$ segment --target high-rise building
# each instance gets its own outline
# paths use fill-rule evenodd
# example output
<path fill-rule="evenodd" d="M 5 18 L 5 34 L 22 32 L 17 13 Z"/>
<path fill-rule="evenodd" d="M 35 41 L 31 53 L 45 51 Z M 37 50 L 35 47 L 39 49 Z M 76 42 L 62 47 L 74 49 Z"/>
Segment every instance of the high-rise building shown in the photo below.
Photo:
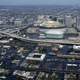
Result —
<path fill-rule="evenodd" d="M 78 27 L 76 27 L 79 32 L 80 30 L 80 16 L 77 16 L 77 25 L 76 26 Z"/>
<path fill-rule="evenodd" d="M 21 26 L 22 24 L 22 20 L 20 19 L 16 19 L 14 22 L 15 25 L 17 26 Z"/>
<path fill-rule="evenodd" d="M 71 20 L 73 20 L 71 15 L 65 15 L 64 19 L 66 27 L 72 27 L 73 21 Z"/>

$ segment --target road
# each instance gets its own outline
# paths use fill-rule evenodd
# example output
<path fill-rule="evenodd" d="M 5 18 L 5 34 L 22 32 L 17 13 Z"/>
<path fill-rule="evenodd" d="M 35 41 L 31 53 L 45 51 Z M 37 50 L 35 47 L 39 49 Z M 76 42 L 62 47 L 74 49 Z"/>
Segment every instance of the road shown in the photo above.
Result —
<path fill-rule="evenodd" d="M 41 43 L 49 43 L 62 44 L 73 44 L 80 45 L 80 40 L 75 41 L 77 40 L 67 40 L 63 39 L 59 40 L 49 39 L 39 39 L 35 38 L 37 39 L 26 38 L 19 36 L 15 34 L 8 33 L 3 31 L 0 31 L 0 33 L 7 35 L 11 37 L 19 39 L 26 42 L 30 42 Z"/>

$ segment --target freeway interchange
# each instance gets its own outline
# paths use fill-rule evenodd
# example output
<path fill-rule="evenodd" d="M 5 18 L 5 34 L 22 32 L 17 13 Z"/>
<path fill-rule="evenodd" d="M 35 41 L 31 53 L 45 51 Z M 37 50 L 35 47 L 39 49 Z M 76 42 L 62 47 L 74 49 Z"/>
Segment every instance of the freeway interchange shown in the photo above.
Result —
<path fill-rule="evenodd" d="M 25 38 L 13 33 L 9 33 L 8 31 L 8 33 L 4 31 L 0 31 L 0 33 L 11 37 L 19 39 L 23 41 L 29 42 L 40 43 L 40 42 L 45 43 L 49 43 L 62 44 L 74 44 L 79 45 L 80 44 L 80 40 L 69 40 L 65 39 L 67 40 L 63 39 L 58 40 L 52 39 L 42 39 L 34 38 L 32 39 L 28 37 L 27 39 L 25 36 Z"/>

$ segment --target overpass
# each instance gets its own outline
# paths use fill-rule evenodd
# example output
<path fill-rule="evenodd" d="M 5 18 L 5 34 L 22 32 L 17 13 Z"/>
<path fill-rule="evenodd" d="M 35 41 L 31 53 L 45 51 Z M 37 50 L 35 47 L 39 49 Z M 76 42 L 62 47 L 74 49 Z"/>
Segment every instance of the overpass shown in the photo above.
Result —
<path fill-rule="evenodd" d="M 48 43 L 61 44 L 71 44 L 80 45 L 80 39 L 79 41 L 73 40 L 67 40 L 63 39 L 59 40 L 51 39 L 39 39 L 35 38 L 37 39 L 25 38 L 18 35 L 5 32 L 1 31 L 0 32 L 2 34 L 4 34 L 14 38 L 16 38 L 23 41 L 27 42 L 40 43 Z"/>
<path fill-rule="evenodd" d="M 25 25 L 22 26 L 24 27 L 21 26 L 17 28 L 15 26 L 11 27 L 10 25 L 5 25 L 4 27 L 2 26 L 4 28 L 0 28 L 1 33 L 2 31 L 6 33 L 13 33 L 18 32 L 27 28 L 34 23 L 32 22 L 31 22 Z M 7 27 L 6 28 L 6 26 L 7 26 Z"/>

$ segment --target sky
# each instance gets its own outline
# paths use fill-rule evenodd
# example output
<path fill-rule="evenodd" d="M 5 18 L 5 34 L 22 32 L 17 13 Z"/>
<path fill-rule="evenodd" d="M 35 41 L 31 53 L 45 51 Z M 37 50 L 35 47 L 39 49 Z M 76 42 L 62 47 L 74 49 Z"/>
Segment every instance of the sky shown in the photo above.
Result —
<path fill-rule="evenodd" d="M 0 0 L 0 5 L 79 5 L 80 4 L 80 0 Z"/>

